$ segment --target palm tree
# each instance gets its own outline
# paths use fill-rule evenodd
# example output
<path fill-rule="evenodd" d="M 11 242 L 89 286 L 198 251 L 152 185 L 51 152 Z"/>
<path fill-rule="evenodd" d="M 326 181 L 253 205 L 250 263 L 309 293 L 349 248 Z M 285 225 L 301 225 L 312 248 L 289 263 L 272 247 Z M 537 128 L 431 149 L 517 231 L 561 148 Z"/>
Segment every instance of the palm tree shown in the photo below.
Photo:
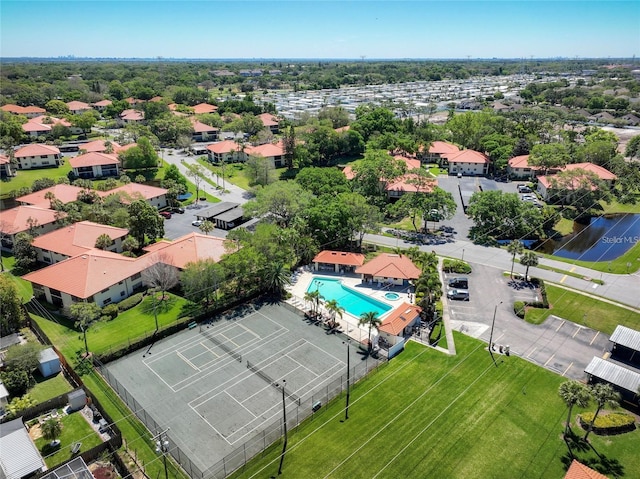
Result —
<path fill-rule="evenodd" d="M 269 291 L 271 291 L 277 294 L 281 294 L 285 287 L 286 286 L 291 284 L 290 270 L 284 264 L 276 262 L 266 264 L 263 279 Z"/>
<path fill-rule="evenodd" d="M 49 417 L 41 426 L 41 431 L 44 438 L 51 441 L 51 445 L 53 445 L 56 439 L 61 435 L 62 429 L 62 425 L 59 419 L 54 417 Z"/>
<path fill-rule="evenodd" d="M 520 263 L 526 266 L 525 280 L 528 280 L 528 271 L 531 266 L 537 266 L 539 262 L 538 257 L 533 251 L 527 251 L 520 257 Z"/>
<path fill-rule="evenodd" d="M 331 314 L 331 318 L 333 323 L 335 324 L 335 320 L 336 316 L 343 317 L 344 308 L 341 307 L 335 299 L 330 300 L 325 302 L 325 307 Z"/>
<path fill-rule="evenodd" d="M 319 307 L 320 300 L 323 299 L 318 289 L 305 293 L 304 298 L 304 300 L 309 302 L 312 303 L 313 307 L 314 316 L 317 316 Z"/>
<path fill-rule="evenodd" d="M 509 243 L 507 247 L 507 251 L 512 254 L 512 265 L 510 274 L 510 278 L 513 278 L 513 273 L 515 258 L 516 254 L 520 254 L 523 252 L 524 248 L 523 244 L 518 240 L 514 240 Z"/>
<path fill-rule="evenodd" d="M 588 388 L 580 382 L 573 380 L 562 383 L 559 388 L 558 394 L 568 407 L 568 414 L 564 432 L 564 436 L 566 437 L 570 428 L 572 408 L 575 404 L 579 407 L 586 407 L 590 400 L 591 396 Z"/>
<path fill-rule="evenodd" d="M 212 221 L 206 220 L 200 224 L 199 229 L 203 232 L 208 236 L 208 233 L 212 231 L 215 227 L 215 226 Z"/>
<path fill-rule="evenodd" d="M 378 328 L 382 322 L 378 316 L 378 312 L 366 312 L 361 315 L 358 324 L 358 326 L 368 325 L 368 337 L 369 341 L 368 348 L 370 352 L 372 350 L 371 333 L 372 327 Z"/>
<path fill-rule="evenodd" d="M 598 415 L 602 408 L 608 405 L 614 408 L 619 406 L 620 396 L 613 388 L 610 384 L 598 383 L 591 387 L 591 395 L 597 406 L 595 413 L 584 437 L 585 441 L 586 441 L 592 429 Z"/>

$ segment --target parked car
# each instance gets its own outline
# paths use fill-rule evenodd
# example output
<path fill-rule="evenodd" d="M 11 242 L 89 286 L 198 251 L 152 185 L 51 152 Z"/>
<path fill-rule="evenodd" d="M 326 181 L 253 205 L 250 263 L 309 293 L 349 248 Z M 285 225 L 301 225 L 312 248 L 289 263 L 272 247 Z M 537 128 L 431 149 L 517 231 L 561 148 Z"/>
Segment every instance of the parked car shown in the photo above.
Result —
<path fill-rule="evenodd" d="M 159 212 L 159 214 L 166 219 L 170 219 L 172 215 L 171 212 L 167 211 L 163 211 Z"/>
<path fill-rule="evenodd" d="M 454 300 L 458 300 L 469 301 L 469 292 L 466 290 L 456 289 L 452 289 L 447 292 L 447 297 L 450 299 Z"/>
<path fill-rule="evenodd" d="M 468 289 L 468 279 L 466 278 L 456 277 L 458 278 L 453 278 L 449 279 L 448 283 L 449 287 L 459 289 Z"/>
<path fill-rule="evenodd" d="M 173 214 L 174 213 L 184 214 L 185 213 L 185 209 L 181 207 L 174 207 L 172 210 Z"/>
<path fill-rule="evenodd" d="M 192 220 L 192 225 L 198 227 L 203 223 L 202 220 L 194 220 L 193 222 Z"/>
<path fill-rule="evenodd" d="M 520 193 L 532 193 L 532 189 L 527 186 L 523 184 L 518 184 L 517 186 L 519 194 Z"/>

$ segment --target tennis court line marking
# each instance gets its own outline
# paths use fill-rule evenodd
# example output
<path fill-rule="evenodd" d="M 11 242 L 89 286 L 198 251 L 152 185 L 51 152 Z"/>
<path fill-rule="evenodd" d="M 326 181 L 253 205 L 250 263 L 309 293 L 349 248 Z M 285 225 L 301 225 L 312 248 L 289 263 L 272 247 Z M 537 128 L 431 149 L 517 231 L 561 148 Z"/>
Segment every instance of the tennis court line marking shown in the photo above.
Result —
<path fill-rule="evenodd" d="M 190 366 L 197 371 L 200 371 L 200 369 L 195 366 L 192 362 L 185 357 L 183 356 L 181 352 L 176 352 L 177 356 L 181 359 L 188 365 Z"/>
<path fill-rule="evenodd" d="M 240 346 L 232 339 L 224 335 L 224 333 L 220 333 L 219 336 L 225 339 L 227 341 L 220 341 L 224 343 L 224 342 L 233 344 L 233 345 L 236 349 Z"/>
<path fill-rule="evenodd" d="M 237 400 L 235 397 L 228 393 L 228 392 L 226 389 L 222 392 L 232 399 L 244 409 L 248 412 L 255 418 L 257 418 L 257 417 L 253 412 L 243 405 L 243 403 Z"/>

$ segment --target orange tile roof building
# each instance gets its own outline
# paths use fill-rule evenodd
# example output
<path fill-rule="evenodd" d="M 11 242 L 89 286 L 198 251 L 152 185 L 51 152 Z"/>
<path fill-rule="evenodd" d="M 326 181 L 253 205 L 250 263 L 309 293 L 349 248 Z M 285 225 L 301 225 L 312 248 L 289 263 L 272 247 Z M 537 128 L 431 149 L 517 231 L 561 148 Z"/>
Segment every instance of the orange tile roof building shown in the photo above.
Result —
<path fill-rule="evenodd" d="M 36 249 L 38 261 L 50 264 L 54 264 L 74 256 L 82 254 L 95 248 L 97 238 L 104 234 L 108 235 L 112 241 L 112 245 L 106 250 L 117 253 L 122 253 L 122 243 L 128 233 L 127 229 L 99 224 L 88 221 L 84 221 L 65 226 L 46 234 L 34 238 L 32 245 Z"/>
<path fill-rule="evenodd" d="M 87 111 L 91 110 L 92 108 L 90 104 L 80 101 L 71 101 L 66 103 L 67 106 L 72 114 L 80 114 Z"/>
<path fill-rule="evenodd" d="M 108 251 L 94 249 L 23 276 L 23 279 L 32 283 L 34 296 L 44 299 L 49 303 L 67 308 L 77 301 L 92 301 L 101 307 L 111 303 L 117 303 L 143 287 L 142 280 L 142 271 L 150 266 L 146 258 L 132 258 Z"/>
<path fill-rule="evenodd" d="M 467 149 L 454 153 L 441 155 L 448 160 L 448 168 L 449 174 L 456 174 L 460 173 L 464 175 L 473 176 L 479 176 L 488 174 L 489 161 L 488 157 L 482 153 L 474 150 Z"/>
<path fill-rule="evenodd" d="M 419 155 L 424 163 L 435 163 L 442 167 L 447 162 L 446 155 L 454 154 L 460 151 L 456 145 L 441 141 L 433 141 L 427 150 L 421 148 Z"/>
<path fill-rule="evenodd" d="M 208 114 L 216 112 L 219 108 L 217 106 L 206 103 L 201 103 L 192 107 L 193 109 L 194 114 Z"/>
<path fill-rule="evenodd" d="M 323 250 L 312 259 L 314 271 L 325 271 L 330 270 L 336 273 L 347 272 L 353 272 L 355 268 L 363 265 L 365 260 L 365 256 L 359 253 L 345 252 L 339 251 Z"/>
<path fill-rule="evenodd" d="M 564 479 L 608 479 L 608 477 L 594 470 L 574 459 L 571 464 L 564 477 Z"/>
<path fill-rule="evenodd" d="M 593 174 L 610 187 L 612 186 L 617 178 L 617 176 L 608 170 L 598 165 L 591 163 L 578 163 L 566 165 L 559 171 L 574 171 L 579 170 Z M 537 191 L 543 199 L 548 200 L 558 192 L 553 189 L 553 179 L 554 175 L 542 175 L 537 177 L 538 180 Z M 576 177 L 569 189 L 579 189 L 582 187 L 580 177 Z M 591 190 L 598 188 L 594 185 L 592 185 Z"/>
<path fill-rule="evenodd" d="M 217 141 L 219 133 L 219 128 L 211 126 L 201 122 L 194 118 L 193 117 L 191 121 L 193 126 L 192 141 Z"/>
<path fill-rule="evenodd" d="M 507 173 L 511 179 L 532 179 L 540 169 L 536 167 L 529 165 L 528 161 L 529 159 L 529 155 L 520 155 L 512 158 L 508 160 L 507 169 Z"/>
<path fill-rule="evenodd" d="M 51 192 L 55 198 L 64 204 L 66 204 L 77 201 L 78 194 L 84 190 L 83 188 L 77 186 L 64 184 L 59 184 L 48 188 L 16 198 L 16 201 L 23 205 L 28 205 L 37 206 L 41 208 L 47 208 L 51 209 L 51 200 L 45 197 Z"/>
<path fill-rule="evenodd" d="M 422 310 L 420 307 L 404 302 L 387 315 L 378 329 L 382 336 L 403 336 L 407 334 L 411 334 L 413 328 L 419 325 L 420 321 L 420 314 Z"/>
<path fill-rule="evenodd" d="M 230 162 L 235 162 L 244 161 L 246 158 L 241 146 L 232 140 L 224 140 L 207 146 L 209 162 L 218 163 L 222 161 L 229 163 Z"/>
<path fill-rule="evenodd" d="M 167 241 L 163 240 L 145 247 L 143 251 L 162 257 L 166 257 L 170 258 L 170 264 L 180 269 L 184 269 L 188 263 L 194 262 L 205 259 L 212 259 L 217 263 L 226 252 L 224 246 L 224 238 L 215 237 L 193 232 L 184 236 L 172 241 Z"/>
<path fill-rule="evenodd" d="M 153 206 L 159 209 L 168 206 L 166 195 L 168 191 L 168 189 L 132 182 L 107 191 L 99 191 L 97 194 L 103 198 L 114 194 L 120 196 L 120 201 L 124 204 L 129 204 L 133 201 L 140 199 L 143 199 Z"/>
<path fill-rule="evenodd" d="M 62 158 L 60 151 L 57 147 L 51 145 L 39 144 L 31 144 L 20 148 L 15 151 L 14 156 L 18 163 L 18 169 L 22 170 L 40 168 L 57 167 L 61 164 Z"/>
<path fill-rule="evenodd" d="M 80 150 L 84 150 L 86 153 L 95 152 L 103 153 L 107 153 L 108 146 L 109 144 L 113 153 L 118 153 L 121 147 L 118 143 L 114 142 L 108 140 L 98 139 L 79 145 Z"/>
<path fill-rule="evenodd" d="M 363 282 L 374 282 L 397 285 L 408 285 L 410 280 L 415 280 L 419 278 L 421 271 L 407 256 L 388 253 L 382 253 L 367 263 L 357 268 L 354 273 L 361 275 Z"/>
<path fill-rule="evenodd" d="M 5 178 L 15 176 L 15 172 L 12 165 L 9 157 L 5 155 L 0 154 L 0 178 Z"/>
<path fill-rule="evenodd" d="M 279 132 L 279 121 L 277 117 L 272 114 L 268 113 L 264 113 L 257 116 L 262 121 L 263 125 L 267 128 L 273 133 L 275 134 Z"/>
<path fill-rule="evenodd" d="M 120 161 L 116 154 L 111 154 L 95 152 L 90 152 L 68 159 L 73 172 L 78 178 L 85 179 L 108 177 L 118 177 L 120 174 Z"/>
<path fill-rule="evenodd" d="M 284 149 L 281 141 L 277 143 L 267 143 L 256 146 L 248 146 L 245 150 L 246 157 L 251 156 L 260 156 L 269 159 L 275 168 L 284 166 Z"/>
<path fill-rule="evenodd" d="M 24 107 L 12 104 L 8 104 L 1 107 L 0 106 L 0 110 L 14 114 L 19 115 L 23 115 L 28 118 L 32 118 L 46 113 L 45 109 L 33 106 Z"/>
<path fill-rule="evenodd" d="M 42 208 L 34 206 L 18 206 L 18 207 L 0 211 L 0 231 L 2 234 L 2 249 L 8 251 L 12 250 L 15 237 L 18 233 L 23 232 L 33 231 L 34 235 L 44 234 L 54 230 L 61 226 L 59 220 L 67 216 L 66 213 L 56 211 L 46 208 Z"/>

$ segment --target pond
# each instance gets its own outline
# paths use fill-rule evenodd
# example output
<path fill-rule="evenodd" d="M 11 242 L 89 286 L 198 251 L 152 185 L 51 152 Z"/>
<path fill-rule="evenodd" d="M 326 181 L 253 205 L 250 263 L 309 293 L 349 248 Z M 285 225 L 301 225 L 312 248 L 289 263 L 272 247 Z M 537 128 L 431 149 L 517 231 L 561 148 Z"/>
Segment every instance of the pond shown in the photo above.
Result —
<path fill-rule="evenodd" d="M 590 224 L 586 225 L 574 222 L 574 230 L 571 234 L 563 236 L 560 240 L 546 240 L 538 249 L 546 253 L 565 258 L 587 261 L 612 261 L 625 253 L 633 246 L 640 241 L 640 214 L 613 214 L 592 218 Z"/>

